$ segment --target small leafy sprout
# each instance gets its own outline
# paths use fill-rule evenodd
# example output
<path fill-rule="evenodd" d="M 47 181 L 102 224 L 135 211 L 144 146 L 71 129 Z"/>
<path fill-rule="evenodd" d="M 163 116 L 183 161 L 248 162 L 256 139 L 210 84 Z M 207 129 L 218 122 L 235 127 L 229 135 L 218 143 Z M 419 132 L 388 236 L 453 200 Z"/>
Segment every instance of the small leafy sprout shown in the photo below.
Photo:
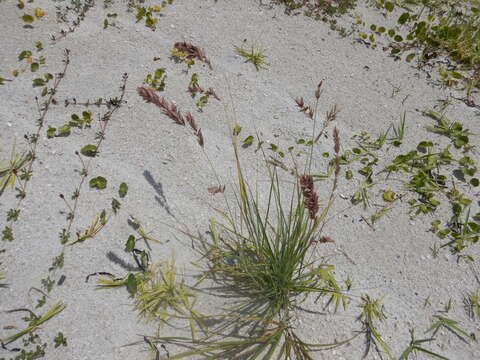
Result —
<path fill-rule="evenodd" d="M 35 21 L 35 17 L 37 19 L 42 19 L 40 18 L 44 17 L 45 13 L 41 8 L 36 8 L 35 7 L 33 16 L 26 13 L 20 18 L 28 25 L 25 26 L 32 26 L 29 24 L 31 24 Z"/>
<path fill-rule="evenodd" d="M 5 312 L 13 313 L 11 312 L 26 311 L 32 315 L 28 319 L 29 323 L 28 327 L 14 334 L 4 337 L 0 341 L 3 345 L 7 345 L 28 334 L 31 334 L 38 328 L 43 324 L 58 314 L 66 308 L 66 305 L 61 302 L 59 302 L 52 307 L 48 312 L 41 316 L 36 315 L 28 309 L 16 309 L 7 311 Z"/>
<path fill-rule="evenodd" d="M 124 198 L 127 194 L 128 190 L 128 185 L 124 182 L 123 181 L 120 185 L 118 193 L 119 193 L 120 198 Z"/>
<path fill-rule="evenodd" d="M 397 147 L 401 145 L 405 136 L 406 126 L 405 128 L 406 118 L 406 112 L 404 112 L 402 116 L 398 125 L 398 126 L 393 125 L 392 127 L 393 129 L 394 137 L 389 139 L 393 145 Z"/>
<path fill-rule="evenodd" d="M 377 329 L 377 321 L 384 321 L 386 317 L 383 311 L 383 306 L 381 305 L 382 299 L 373 300 L 369 295 L 362 295 L 361 299 L 362 303 L 359 305 L 362 310 L 359 319 L 363 322 L 364 326 L 364 330 L 367 336 L 367 346 L 364 357 L 369 353 L 371 341 L 376 345 L 379 345 L 388 355 L 389 359 L 394 360 L 395 358 L 392 353 L 390 348 L 385 342 L 380 334 Z"/>
<path fill-rule="evenodd" d="M 53 127 L 49 126 L 47 130 L 47 138 L 60 137 L 68 137 L 71 133 L 71 128 L 77 128 L 82 129 L 91 127 L 91 123 L 93 119 L 92 116 L 92 112 L 88 110 L 82 112 L 81 117 L 76 114 L 71 114 L 71 120 L 58 128 Z"/>
<path fill-rule="evenodd" d="M 117 18 L 117 13 L 107 13 L 106 18 L 105 18 L 103 23 L 104 29 L 107 29 L 109 25 L 115 27 L 116 25 L 115 21 L 110 20 L 113 19 Z"/>
<path fill-rule="evenodd" d="M 149 275 L 145 277 L 142 281 L 138 282 L 135 300 L 136 304 L 135 307 L 141 317 L 150 320 L 160 320 L 163 324 L 170 319 L 175 317 L 174 312 L 181 316 L 187 316 L 199 320 L 201 316 L 195 312 L 194 307 L 196 296 L 184 283 L 177 280 L 177 274 L 174 260 L 155 266 L 148 269 Z M 195 324 L 191 321 L 192 331 L 192 336 L 194 336 L 195 328 Z M 198 324 L 203 327 L 201 323 Z"/>
<path fill-rule="evenodd" d="M 26 171 L 25 167 L 27 166 L 32 157 L 31 153 L 25 153 L 19 154 L 15 152 L 15 148 L 13 146 L 9 162 L 0 162 L 0 197 L 8 186 L 14 187 L 18 180 L 25 179 L 30 175 Z M 18 186 L 22 186 L 20 182 Z"/>
<path fill-rule="evenodd" d="M 73 245 L 77 243 L 81 243 L 90 238 L 94 238 L 103 228 L 106 224 L 107 223 L 106 212 L 104 209 L 100 214 L 96 216 L 89 229 L 85 230 L 83 234 L 77 233 L 77 239 L 75 240 L 71 243 L 68 245 Z"/>
<path fill-rule="evenodd" d="M 449 120 L 444 116 L 432 110 L 425 111 L 425 115 L 437 121 L 437 124 L 433 126 L 428 126 L 427 129 L 432 132 L 446 136 L 450 138 L 456 148 L 459 148 L 467 146 L 469 142 L 469 136 L 472 133 L 467 129 L 463 129 L 463 125 L 457 122 L 453 122 Z"/>
<path fill-rule="evenodd" d="M 480 290 L 478 290 L 473 292 L 467 293 L 467 294 L 464 299 L 464 303 L 466 311 L 469 317 L 474 320 L 476 319 L 480 319 Z"/>
<path fill-rule="evenodd" d="M 242 47 L 235 47 L 236 53 L 244 58 L 245 58 L 246 62 L 251 62 L 255 66 L 257 70 L 262 69 L 267 69 L 270 64 L 266 62 L 267 57 L 264 53 L 264 51 L 262 48 L 252 45 L 249 50 Z"/>
<path fill-rule="evenodd" d="M 403 351 L 399 359 L 400 360 L 408 360 L 411 355 L 416 355 L 417 351 L 434 357 L 435 358 L 445 360 L 450 360 L 443 356 L 424 348 L 423 344 L 431 342 L 435 340 L 434 338 L 419 339 L 415 339 L 414 329 L 410 329 L 410 333 L 411 339 L 409 346 Z"/>
<path fill-rule="evenodd" d="M 105 189 L 107 185 L 107 179 L 101 176 L 97 176 L 99 177 L 92 178 L 89 182 L 90 187 L 93 188 L 100 190 Z"/>
<path fill-rule="evenodd" d="M 143 82 L 148 85 L 150 89 L 157 91 L 164 91 L 166 86 L 166 85 L 165 81 L 167 76 L 165 68 L 160 68 L 155 71 L 153 75 L 152 74 L 148 74 Z"/>
<path fill-rule="evenodd" d="M 171 52 L 172 58 L 177 62 L 185 62 L 189 68 L 195 64 L 195 59 L 199 60 L 209 66 L 210 69 L 212 69 L 212 66 L 203 49 L 188 42 L 176 42 Z"/>
<path fill-rule="evenodd" d="M 152 241 L 157 243 L 161 243 L 162 242 L 150 236 L 144 229 L 141 223 L 142 222 L 131 215 L 130 214 L 130 218 L 128 220 L 128 224 L 137 232 L 140 237 L 146 241 Z"/>
<path fill-rule="evenodd" d="M 97 146 L 92 144 L 88 144 L 90 145 L 85 145 L 80 151 L 81 154 L 87 157 L 95 157 L 98 155 Z"/>
<path fill-rule="evenodd" d="M 189 86 L 187 90 L 192 96 L 194 99 L 198 93 L 203 94 L 196 103 L 196 105 L 199 111 L 203 111 L 202 110 L 207 104 L 210 97 L 211 96 L 220 101 L 220 99 L 215 92 L 211 87 L 206 90 L 199 85 L 198 74 L 194 73 L 191 78 Z"/>
<path fill-rule="evenodd" d="M 55 344 L 55 348 L 62 346 L 66 347 L 67 345 L 68 347 L 67 340 L 64 336 L 62 332 L 59 332 L 55 338 L 54 339 Z"/>
<path fill-rule="evenodd" d="M 157 6 L 153 6 L 147 7 L 137 6 L 137 11 L 136 18 L 137 22 L 141 21 L 141 20 L 145 19 L 145 26 L 149 28 L 153 31 L 155 31 L 156 27 L 157 22 L 158 24 L 159 18 L 154 16 L 156 15 L 155 14 L 160 12 L 161 11 L 161 7 Z"/>
<path fill-rule="evenodd" d="M 459 327 L 457 321 L 444 317 L 438 315 L 434 315 L 434 318 L 438 319 L 430 328 L 425 331 L 425 333 L 433 332 L 434 337 L 440 328 L 444 327 L 454 333 L 462 339 L 467 340 L 476 341 L 475 338 Z"/>

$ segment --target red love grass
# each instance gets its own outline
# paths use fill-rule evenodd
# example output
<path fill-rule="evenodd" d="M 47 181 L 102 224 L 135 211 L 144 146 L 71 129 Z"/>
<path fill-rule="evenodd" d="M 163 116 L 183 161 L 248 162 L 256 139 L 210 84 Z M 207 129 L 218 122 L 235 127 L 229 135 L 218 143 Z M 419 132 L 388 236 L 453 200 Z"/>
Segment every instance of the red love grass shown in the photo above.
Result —
<path fill-rule="evenodd" d="M 221 186 L 217 186 L 211 187 L 208 188 L 208 192 L 213 195 L 217 194 L 218 193 L 224 193 L 225 189 L 225 185 Z"/>
<path fill-rule="evenodd" d="M 312 220 L 316 220 L 316 215 L 319 210 L 319 205 L 318 196 L 314 189 L 313 177 L 310 175 L 302 175 L 300 178 L 300 186 L 304 199 L 304 204 L 305 208 L 309 210 L 309 216 Z"/>
<path fill-rule="evenodd" d="M 193 84 L 189 86 L 187 90 L 193 96 L 195 96 L 196 93 L 199 93 L 206 94 L 206 95 L 214 97 L 216 100 L 220 101 L 220 99 L 212 87 L 211 87 L 206 90 L 197 84 Z"/>
<path fill-rule="evenodd" d="M 148 103 L 151 103 L 157 106 L 162 112 L 165 115 L 171 119 L 177 124 L 183 126 L 189 125 L 192 130 L 197 138 L 197 141 L 202 148 L 204 145 L 204 139 L 203 134 L 201 130 L 197 125 L 195 120 L 190 112 L 188 112 L 184 115 L 180 112 L 176 105 L 172 103 L 170 103 L 164 98 L 157 95 L 154 90 L 144 87 L 138 87 L 137 90 L 138 94 Z"/>
<path fill-rule="evenodd" d="M 306 113 L 304 114 L 311 119 L 313 119 L 314 114 L 314 110 L 309 106 L 305 104 L 304 100 L 301 96 L 300 98 L 296 98 L 295 101 L 300 112 Z"/>
<path fill-rule="evenodd" d="M 317 243 L 335 243 L 335 240 L 327 236 L 323 236 L 318 239 L 311 240 L 311 242 L 312 244 Z"/>
<path fill-rule="evenodd" d="M 187 54 L 186 58 L 191 59 L 195 58 L 203 62 L 208 65 L 211 70 L 212 68 L 210 61 L 206 56 L 204 50 L 190 43 L 186 42 L 178 42 L 174 44 L 174 48 L 180 52 L 183 52 Z"/>

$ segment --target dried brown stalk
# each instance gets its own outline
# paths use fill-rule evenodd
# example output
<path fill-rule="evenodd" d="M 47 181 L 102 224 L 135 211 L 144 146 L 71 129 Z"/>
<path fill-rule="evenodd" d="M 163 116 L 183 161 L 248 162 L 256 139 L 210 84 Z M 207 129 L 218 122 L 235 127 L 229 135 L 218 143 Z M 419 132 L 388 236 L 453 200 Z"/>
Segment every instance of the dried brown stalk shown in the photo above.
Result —
<path fill-rule="evenodd" d="M 187 54 L 187 59 L 197 58 L 199 60 L 203 62 L 208 65 L 211 70 L 212 68 L 210 61 L 206 56 L 204 50 L 190 43 L 186 42 L 178 42 L 174 44 L 174 48 L 180 52 L 183 52 Z"/>
<path fill-rule="evenodd" d="M 335 160 L 335 186 L 336 184 L 336 180 L 337 180 L 340 169 L 340 141 L 339 132 L 337 128 L 335 127 L 333 132 L 334 144 L 334 150 L 336 155 Z"/>
<path fill-rule="evenodd" d="M 184 117 L 175 104 L 169 102 L 164 98 L 157 95 L 154 90 L 144 87 L 138 87 L 137 90 L 138 94 L 148 103 L 151 103 L 159 107 L 163 114 L 164 114 L 171 119 L 177 124 L 183 126 L 189 125 L 192 130 L 197 138 L 197 141 L 202 148 L 204 145 L 204 138 L 201 129 L 197 125 L 193 117 L 190 112 L 186 113 Z"/>

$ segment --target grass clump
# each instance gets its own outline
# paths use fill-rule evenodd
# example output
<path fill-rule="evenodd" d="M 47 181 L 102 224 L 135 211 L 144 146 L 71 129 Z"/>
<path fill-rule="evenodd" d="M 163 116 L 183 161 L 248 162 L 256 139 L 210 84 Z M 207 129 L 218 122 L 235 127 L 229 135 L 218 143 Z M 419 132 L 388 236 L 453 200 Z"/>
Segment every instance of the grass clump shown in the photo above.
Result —
<path fill-rule="evenodd" d="M 328 296 L 327 305 L 334 304 L 336 310 L 340 305 L 347 306 L 348 299 L 334 276 L 334 266 L 314 260 L 312 253 L 317 244 L 334 241 L 321 235 L 322 226 L 332 204 L 339 174 L 340 148 L 340 138 L 337 128 L 333 133 L 336 157 L 334 161 L 335 175 L 330 197 L 321 203 L 311 172 L 311 153 L 304 168 L 294 167 L 294 181 L 287 187 L 286 182 L 279 174 L 276 166 L 269 163 L 267 155 L 263 152 L 267 183 L 265 190 L 253 190 L 244 174 L 238 146 L 239 125 L 235 124 L 232 141 L 235 155 L 237 189 L 235 206 L 231 207 L 227 201 L 228 212 L 215 209 L 220 218 L 210 220 L 210 240 L 201 239 L 201 253 L 207 261 L 206 269 L 199 283 L 208 278 L 221 284 L 221 289 L 228 289 L 230 296 L 236 297 L 236 302 L 227 309 L 227 313 L 208 316 L 203 318 L 216 318 L 221 325 L 210 331 L 207 338 L 195 342 L 194 349 L 170 357 L 170 359 L 188 358 L 195 355 L 207 355 L 211 358 L 248 359 L 313 359 L 311 352 L 317 349 L 341 345 L 352 339 L 327 344 L 309 344 L 298 338 L 293 324 L 295 316 L 294 310 L 310 295 Z M 232 340 L 214 340 L 228 329 L 241 335 Z M 183 338 L 165 338 L 157 337 L 148 341 L 153 342 L 169 341 L 188 346 Z M 320 92 L 318 88 L 315 94 L 318 103 Z M 317 119 L 314 113 L 311 120 Z"/>
<path fill-rule="evenodd" d="M 142 280 L 138 282 L 135 298 L 135 308 L 138 312 L 140 317 L 150 321 L 156 319 L 166 323 L 169 319 L 177 317 L 177 313 L 180 317 L 189 317 L 192 333 L 192 337 L 194 340 L 195 328 L 195 321 L 203 328 L 200 320 L 201 316 L 193 309 L 196 301 L 196 296 L 183 281 L 177 281 L 177 273 L 174 259 L 158 265 L 155 265 L 148 269 L 148 273 Z"/>

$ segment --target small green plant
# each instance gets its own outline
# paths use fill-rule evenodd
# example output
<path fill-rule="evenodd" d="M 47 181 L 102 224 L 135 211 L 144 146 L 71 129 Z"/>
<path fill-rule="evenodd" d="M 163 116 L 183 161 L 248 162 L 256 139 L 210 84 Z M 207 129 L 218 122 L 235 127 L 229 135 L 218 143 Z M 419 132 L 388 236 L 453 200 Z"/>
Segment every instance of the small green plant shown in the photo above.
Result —
<path fill-rule="evenodd" d="M 144 82 L 148 87 L 156 91 L 164 91 L 166 86 L 166 85 L 165 81 L 167 76 L 165 68 L 160 68 L 155 70 L 154 74 L 148 74 L 145 79 Z"/>
<path fill-rule="evenodd" d="M 446 136 L 451 139 L 452 142 L 456 148 L 467 148 L 469 141 L 469 136 L 472 133 L 467 129 L 463 129 L 463 124 L 456 122 L 452 122 L 444 116 L 432 110 L 425 111 L 425 115 L 426 115 L 437 121 L 437 124 L 433 126 L 428 126 L 427 129 L 428 130 L 435 133 Z"/>
<path fill-rule="evenodd" d="M 405 136 L 406 128 L 406 113 L 405 111 L 400 119 L 398 126 L 392 125 L 392 127 L 394 135 L 392 138 L 388 139 L 393 145 L 397 147 L 401 145 Z"/>
<path fill-rule="evenodd" d="M 61 312 L 66 308 L 66 305 L 60 302 L 53 306 L 50 310 L 43 315 L 42 316 L 38 316 L 31 311 L 27 309 L 17 309 L 6 311 L 10 313 L 21 311 L 26 311 L 30 313 L 30 317 L 26 318 L 28 325 L 25 329 L 13 334 L 0 339 L 0 341 L 4 346 L 9 344 L 26 335 L 32 333 L 36 330 L 43 324 Z"/>
<path fill-rule="evenodd" d="M 156 23 L 157 24 L 159 20 L 158 15 L 159 14 L 161 10 L 161 6 L 151 6 L 147 7 L 143 6 L 137 6 L 136 11 L 137 9 L 136 18 L 137 22 L 139 22 L 143 20 L 144 19 L 145 26 L 149 28 L 153 31 L 155 31 L 156 27 Z"/>
<path fill-rule="evenodd" d="M 474 337 L 473 337 L 464 330 L 459 327 L 457 321 L 444 317 L 436 315 L 433 316 L 438 320 L 429 328 L 424 332 L 427 333 L 432 332 L 434 337 L 438 331 L 443 327 L 449 330 L 454 333 L 461 338 L 465 340 L 476 341 Z"/>
<path fill-rule="evenodd" d="M 112 27 L 116 27 L 116 23 L 115 23 L 114 19 L 116 19 L 118 15 L 117 13 L 107 13 L 106 17 L 104 20 L 103 24 L 103 28 L 106 29 L 110 26 Z"/>
<path fill-rule="evenodd" d="M 424 344 L 431 342 L 435 340 L 434 338 L 418 339 L 415 338 L 414 329 L 411 329 L 410 332 L 411 340 L 409 345 L 402 353 L 399 360 L 408 360 L 411 355 L 415 355 L 418 353 L 423 353 L 434 357 L 435 358 L 445 360 L 449 360 L 449 359 L 430 350 L 423 348 Z"/>
<path fill-rule="evenodd" d="M 384 341 L 382 337 L 377 328 L 377 321 L 384 321 L 386 317 L 383 311 L 383 306 L 381 305 L 382 299 L 373 300 L 369 295 L 363 295 L 361 298 L 362 303 L 359 305 L 362 310 L 359 318 L 363 323 L 364 327 L 364 331 L 367 336 L 367 346 L 364 357 L 369 354 L 370 346 L 372 342 L 376 345 L 380 346 L 386 353 L 391 360 L 395 359 L 388 344 Z"/>
<path fill-rule="evenodd" d="M 426 64 L 438 64 L 441 57 L 445 55 L 448 59 L 446 67 L 442 65 L 438 66 L 440 76 L 445 86 L 462 87 L 468 95 L 463 99 L 468 106 L 475 106 L 471 96 L 480 83 L 478 67 L 480 60 L 477 49 L 480 41 L 477 24 L 480 18 L 479 4 L 478 0 L 424 0 L 392 1 L 380 0 L 375 2 L 376 7 L 384 12 L 385 17 L 396 9 L 403 8 L 401 13 L 397 18 L 397 27 L 388 28 L 374 24 L 369 25 L 370 35 L 360 32 L 360 38 L 371 41 L 369 46 L 376 47 L 376 37 L 387 39 L 388 45 L 383 50 L 390 50 L 390 54 L 399 59 L 401 54 L 406 54 L 405 59 L 408 63 L 417 58 L 420 67 Z M 366 25 L 361 19 L 357 24 Z"/>
<path fill-rule="evenodd" d="M 288 14 L 295 14 L 299 9 L 304 9 L 304 15 L 319 19 L 326 20 L 326 17 L 331 16 L 345 14 L 356 6 L 356 0 L 274 0 L 275 3 L 285 6 L 285 12 Z"/>
<path fill-rule="evenodd" d="M 183 62 L 187 64 L 189 69 L 195 64 L 195 59 L 199 60 L 209 66 L 210 70 L 212 67 L 210 61 L 207 57 L 203 49 L 188 42 L 177 42 L 171 51 L 171 55 L 172 59 L 176 62 Z"/>
<path fill-rule="evenodd" d="M 257 70 L 262 69 L 267 69 L 270 64 L 266 62 L 267 57 L 264 52 L 263 48 L 252 45 L 248 50 L 242 47 L 234 47 L 237 54 L 244 58 L 246 62 L 250 62 L 255 66 Z"/>
<path fill-rule="evenodd" d="M 208 103 L 208 101 L 211 96 L 220 101 L 220 99 L 215 92 L 211 87 L 206 90 L 199 85 L 198 77 L 198 73 L 192 73 L 191 80 L 187 91 L 192 95 L 192 98 L 195 98 L 197 94 L 201 94 L 200 98 L 195 104 L 200 112 Z"/>
<path fill-rule="evenodd" d="M 174 259 L 158 265 L 153 265 L 147 269 L 148 276 L 143 277 L 137 284 L 135 296 L 135 308 L 138 312 L 140 317 L 150 320 L 159 320 L 161 324 L 166 323 L 173 318 L 183 318 L 188 320 L 191 330 L 192 339 L 195 339 L 196 330 L 197 326 L 205 330 L 205 327 L 202 321 L 202 315 L 197 312 L 194 308 L 196 300 L 196 294 L 182 281 L 177 280 L 177 274 Z"/>
<path fill-rule="evenodd" d="M 464 303 L 466 311 L 469 317 L 474 320 L 480 318 L 480 290 L 479 290 L 467 293 L 464 299 Z"/>

